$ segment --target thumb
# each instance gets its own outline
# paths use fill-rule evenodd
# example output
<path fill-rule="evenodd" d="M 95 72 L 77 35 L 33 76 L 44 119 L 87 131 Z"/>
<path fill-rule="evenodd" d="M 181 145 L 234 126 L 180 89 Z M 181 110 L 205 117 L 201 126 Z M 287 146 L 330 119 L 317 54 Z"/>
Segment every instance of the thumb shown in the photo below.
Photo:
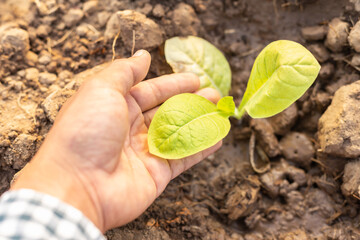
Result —
<path fill-rule="evenodd" d="M 118 59 L 111 63 L 112 64 L 99 73 L 97 75 L 94 80 L 99 80 L 102 84 L 106 84 L 111 87 L 116 89 L 124 95 L 135 85 L 141 81 L 145 78 L 148 72 L 150 66 L 151 60 L 151 55 L 145 50 L 138 50 L 133 56 L 127 59 Z"/>

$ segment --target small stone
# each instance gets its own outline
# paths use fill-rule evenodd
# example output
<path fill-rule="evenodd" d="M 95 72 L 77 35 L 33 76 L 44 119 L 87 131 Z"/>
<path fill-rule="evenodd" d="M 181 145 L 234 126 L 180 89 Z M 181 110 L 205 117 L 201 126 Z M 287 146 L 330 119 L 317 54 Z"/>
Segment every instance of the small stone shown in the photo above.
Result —
<path fill-rule="evenodd" d="M 39 37 L 43 38 L 47 37 L 50 33 L 51 31 L 51 27 L 49 25 L 45 25 L 43 24 L 39 26 L 36 30 L 36 35 Z"/>
<path fill-rule="evenodd" d="M 56 82 L 57 78 L 58 77 L 54 74 L 46 72 L 43 72 L 39 74 L 39 82 L 42 84 L 49 86 Z"/>
<path fill-rule="evenodd" d="M 67 27 L 71 27 L 75 25 L 83 18 L 84 14 L 84 12 L 80 9 L 73 9 L 73 8 L 69 10 L 67 14 L 63 17 L 63 21 L 64 21 Z"/>
<path fill-rule="evenodd" d="M 325 108 L 326 108 L 330 105 L 331 101 L 331 95 L 328 93 L 323 91 L 319 91 L 316 95 L 315 99 L 316 103 L 319 107 L 320 109 L 325 110 Z"/>
<path fill-rule="evenodd" d="M 329 24 L 328 32 L 327 35 L 325 43 L 326 47 L 328 47 L 331 51 L 336 52 L 341 52 L 346 45 L 347 45 L 347 41 L 349 29 L 349 24 L 343 21 L 338 18 L 334 18 Z"/>
<path fill-rule="evenodd" d="M 190 5 L 183 3 L 179 3 L 175 8 L 171 15 L 171 19 L 173 24 L 174 32 L 175 30 L 175 35 L 179 35 L 183 36 L 188 35 L 198 35 L 198 34 L 201 30 L 201 23 L 196 14 L 194 10 Z"/>
<path fill-rule="evenodd" d="M 280 113 L 274 116 L 267 119 L 271 125 L 274 130 L 274 133 L 279 135 L 283 135 L 287 133 L 295 123 L 297 119 L 298 111 L 296 104 L 293 104 Z"/>
<path fill-rule="evenodd" d="M 152 11 L 152 14 L 156 17 L 161 18 L 165 15 L 165 11 L 162 5 L 160 4 L 156 4 Z"/>
<path fill-rule="evenodd" d="M 103 12 L 99 12 L 97 15 L 97 20 L 100 27 L 104 27 L 106 24 L 111 15 L 112 14 L 107 11 L 101 11 Z"/>
<path fill-rule="evenodd" d="M 96 11 L 98 5 L 98 1 L 96 0 L 90 0 L 86 2 L 83 5 L 83 10 L 86 14 L 90 14 Z"/>
<path fill-rule="evenodd" d="M 360 80 L 353 83 L 342 87 L 334 93 L 335 94 L 331 104 L 319 120 L 318 129 L 318 135 L 321 151 L 332 156 L 335 156 L 347 158 L 355 158 L 360 156 L 360 118 L 357 116 L 360 116 Z"/>
<path fill-rule="evenodd" d="M 39 70 L 36 68 L 29 68 L 25 70 L 26 74 L 25 75 L 25 79 L 30 82 L 38 82 L 39 76 Z"/>
<path fill-rule="evenodd" d="M 305 27 L 301 29 L 301 33 L 304 39 L 308 41 L 314 41 L 323 40 L 325 37 L 327 33 L 327 27 L 323 26 L 313 26 L 309 27 Z"/>
<path fill-rule="evenodd" d="M 360 52 L 360 21 L 358 21 L 355 25 L 350 32 L 348 39 L 350 45 L 356 52 Z"/>
<path fill-rule="evenodd" d="M 104 34 L 106 39 L 112 41 L 116 35 L 120 30 L 120 36 L 124 44 L 126 49 L 132 49 L 133 41 L 132 35 L 135 30 L 136 48 L 139 49 L 144 49 L 151 50 L 159 46 L 163 43 L 163 32 L 161 28 L 152 20 L 148 18 L 144 15 L 140 13 L 130 10 L 126 10 L 124 11 L 119 11 L 113 14 L 107 24 L 106 29 Z"/>
<path fill-rule="evenodd" d="M 58 75 L 60 81 L 65 82 L 69 82 L 70 78 L 71 79 L 73 75 L 73 73 L 67 70 L 62 70 L 64 71 L 61 71 Z"/>
<path fill-rule="evenodd" d="M 273 129 L 271 125 L 268 121 L 267 119 L 251 119 L 250 124 L 251 128 L 255 131 L 256 135 L 256 141 L 266 153 L 268 157 L 273 157 L 277 156 L 280 152 L 279 145 L 278 141 L 276 137 Z"/>
<path fill-rule="evenodd" d="M 9 148 L 8 148 L 4 154 L 4 159 L 7 164 L 11 165 L 14 169 L 18 170 L 22 169 L 35 153 L 36 149 L 36 145 L 37 137 L 32 135 L 25 134 L 21 134 L 16 137 L 16 138 Z"/>
<path fill-rule="evenodd" d="M 51 59 L 51 54 L 47 52 L 42 52 L 40 55 L 38 60 L 39 64 L 44 65 L 46 65 L 50 63 L 52 58 Z"/>
<path fill-rule="evenodd" d="M 335 71 L 335 68 L 333 64 L 331 63 L 324 63 L 326 64 L 322 64 L 319 74 L 319 79 L 324 80 L 328 79 L 332 77 Z"/>
<path fill-rule="evenodd" d="M 13 90 L 14 88 L 15 92 L 21 92 L 21 89 L 22 91 L 25 87 L 23 83 L 18 81 L 16 81 L 13 85 Z"/>
<path fill-rule="evenodd" d="M 330 58 L 330 54 L 326 48 L 321 44 L 313 44 L 308 46 L 308 49 L 315 57 L 320 63 L 326 62 Z"/>
<path fill-rule="evenodd" d="M 79 37 L 83 37 L 87 35 L 85 34 L 87 34 L 89 30 L 86 24 L 83 24 L 79 26 L 76 28 L 76 33 Z"/>
<path fill-rule="evenodd" d="M 281 139 L 280 144 L 280 148 L 286 160 L 293 162 L 301 166 L 309 167 L 311 163 L 315 153 L 315 150 L 313 145 L 309 138 L 304 134 L 297 132 L 291 132 Z"/>
<path fill-rule="evenodd" d="M 360 54 L 356 54 L 352 57 L 351 64 L 355 66 L 360 66 Z"/>
<path fill-rule="evenodd" d="M 31 51 L 28 51 L 26 54 L 25 59 L 25 63 L 28 65 L 33 67 L 34 66 L 35 66 L 38 61 L 38 55 L 35 53 Z"/>
<path fill-rule="evenodd" d="M 139 12 L 145 15 L 149 15 L 152 11 L 153 10 L 153 6 L 149 3 L 146 3 L 142 8 L 138 10 Z"/>
<path fill-rule="evenodd" d="M 353 161 L 355 162 L 350 162 L 345 165 L 343 179 L 343 183 L 341 187 L 342 193 L 347 197 L 354 197 L 354 195 L 358 197 L 360 197 L 360 161 Z"/>
<path fill-rule="evenodd" d="M 22 29 L 18 28 L 13 28 L 9 29 L 4 32 L 0 32 L 0 44 L 2 47 L 5 54 L 5 55 L 20 54 L 24 56 L 25 56 L 29 49 L 30 48 L 29 43 L 29 36 L 28 32 Z"/>

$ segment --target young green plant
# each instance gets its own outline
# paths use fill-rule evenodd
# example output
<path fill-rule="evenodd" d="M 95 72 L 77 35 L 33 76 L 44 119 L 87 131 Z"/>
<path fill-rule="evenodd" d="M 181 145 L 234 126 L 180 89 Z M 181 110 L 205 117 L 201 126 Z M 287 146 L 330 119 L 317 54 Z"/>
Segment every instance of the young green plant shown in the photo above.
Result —
<path fill-rule="evenodd" d="M 236 107 L 232 97 L 227 96 L 231 86 L 231 70 L 225 57 L 217 48 L 205 40 L 194 36 L 187 37 L 177 37 L 167 40 L 165 44 L 165 58 L 175 72 L 191 72 L 197 74 L 200 79 L 200 88 L 211 87 L 217 90 L 222 97 L 216 105 L 199 95 L 186 93 L 177 95 L 167 100 L 156 113 L 149 127 L 148 136 L 149 151 L 154 155 L 168 159 L 181 159 L 211 147 L 226 136 L 231 128 L 229 117 L 241 118 L 246 111 L 252 118 L 266 118 L 281 112 L 302 96 L 315 80 L 320 70 L 320 65 L 312 54 L 301 45 L 293 41 L 281 40 L 273 42 L 264 48 L 255 60 L 245 92 L 239 107 Z"/>

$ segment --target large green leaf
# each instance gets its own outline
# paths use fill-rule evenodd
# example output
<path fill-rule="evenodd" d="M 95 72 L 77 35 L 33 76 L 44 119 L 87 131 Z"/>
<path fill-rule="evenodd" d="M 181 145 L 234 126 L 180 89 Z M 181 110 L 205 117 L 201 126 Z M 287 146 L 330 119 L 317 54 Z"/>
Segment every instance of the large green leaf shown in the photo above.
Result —
<path fill-rule="evenodd" d="M 320 69 L 320 65 L 312 54 L 300 44 L 286 40 L 280 40 L 272 43 L 265 47 L 255 60 L 245 94 L 239 107 L 237 117 L 240 118 L 245 111 L 253 118 L 263 118 L 272 116 L 282 111 L 303 95 L 306 90 L 310 87 L 316 78 Z"/>
<path fill-rule="evenodd" d="M 198 95 L 187 93 L 183 93 L 175 96 L 167 100 L 159 109 L 156 113 L 150 125 L 148 133 L 148 139 L 149 151 L 154 155 L 167 159 L 179 159 L 189 156 L 206 149 L 214 145 L 227 135 L 230 129 L 230 123 L 228 117 L 233 114 L 235 107 L 232 97 L 226 97 L 219 101 L 219 108 L 214 104 L 205 98 Z"/>
<path fill-rule="evenodd" d="M 231 86 L 231 72 L 229 64 L 223 54 L 214 46 L 207 41 L 201 38 L 192 36 L 186 37 L 176 37 L 169 39 L 165 42 L 165 56 L 168 63 L 176 73 L 187 72 L 193 73 L 199 76 L 201 84 L 200 83 L 200 88 L 211 87 L 215 88 L 223 96 L 227 96 Z"/>

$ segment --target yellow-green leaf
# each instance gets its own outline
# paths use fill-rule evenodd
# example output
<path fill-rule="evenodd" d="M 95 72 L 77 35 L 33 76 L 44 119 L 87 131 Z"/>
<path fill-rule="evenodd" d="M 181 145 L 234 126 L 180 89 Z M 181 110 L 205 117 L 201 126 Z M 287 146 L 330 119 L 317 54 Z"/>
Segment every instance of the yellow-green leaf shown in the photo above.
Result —
<path fill-rule="evenodd" d="M 263 118 L 272 116 L 282 111 L 289 106 L 304 94 L 306 90 L 310 87 L 316 78 L 320 69 L 320 65 L 312 54 L 304 47 L 296 42 L 285 40 L 279 40 L 272 43 L 265 47 L 255 60 L 248 83 L 247 88 L 240 105 L 237 117 L 240 118 L 245 111 L 253 118 Z"/>
<path fill-rule="evenodd" d="M 210 101 L 196 94 L 184 93 L 175 96 L 167 100 L 159 109 L 156 113 L 150 125 L 148 133 L 148 140 L 149 150 L 151 154 L 167 159 L 179 159 L 189 156 L 206 149 L 214 145 L 227 135 L 230 129 L 230 123 L 228 118 L 235 109 L 235 105 L 231 98 L 222 101 L 220 110 Z"/>
<path fill-rule="evenodd" d="M 231 72 L 229 64 L 224 56 L 217 48 L 207 41 L 201 38 L 193 36 L 189 36 L 187 37 L 176 37 L 169 39 L 165 42 L 165 54 L 166 60 L 175 73 L 190 72 L 199 76 L 200 80 L 200 88 L 211 87 L 219 91 L 221 96 L 227 96 L 231 86 Z"/>

